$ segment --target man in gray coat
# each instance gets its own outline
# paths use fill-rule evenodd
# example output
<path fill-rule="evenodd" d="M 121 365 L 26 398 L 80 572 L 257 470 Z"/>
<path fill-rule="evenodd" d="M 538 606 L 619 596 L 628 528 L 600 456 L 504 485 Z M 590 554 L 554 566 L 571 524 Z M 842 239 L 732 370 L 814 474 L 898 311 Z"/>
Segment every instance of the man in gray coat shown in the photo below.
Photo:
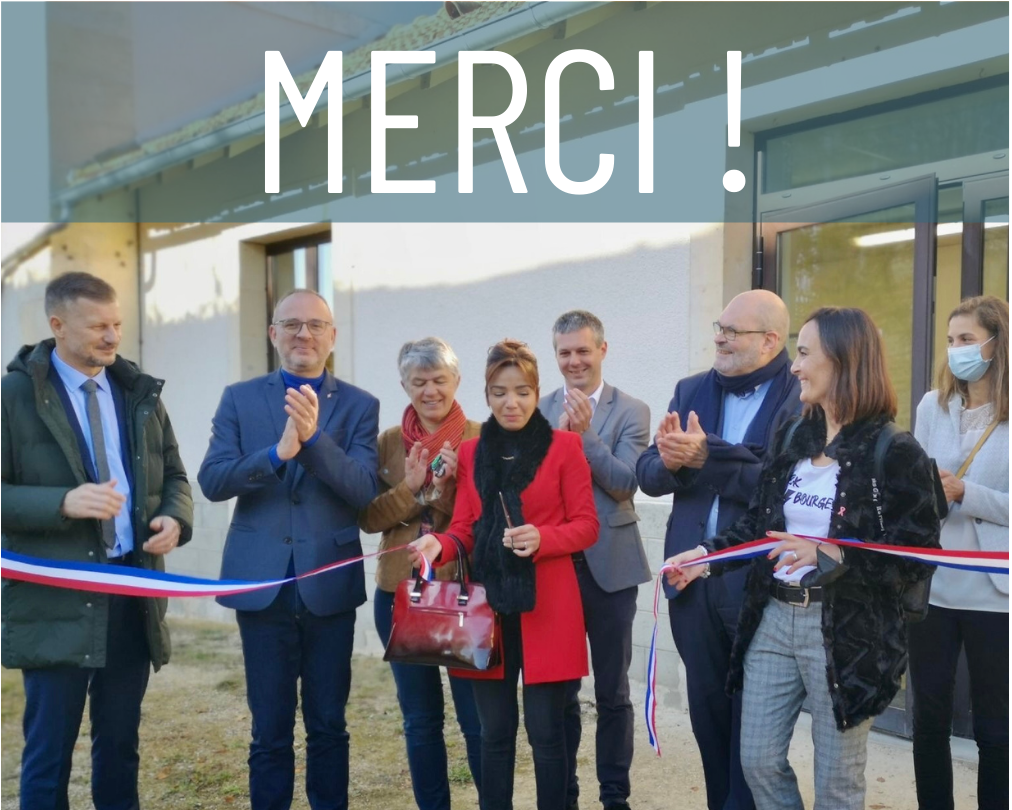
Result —
<path fill-rule="evenodd" d="M 55 278 L 46 289 L 45 306 L 54 338 L 21 349 L 2 380 L 2 526 L 4 550 L 53 561 L 164 570 L 164 556 L 191 537 L 193 517 L 191 491 L 161 395 L 163 383 L 117 355 L 122 322 L 114 288 L 88 273 L 74 272 Z M 98 810 L 138 808 L 138 733 L 141 705 L 151 668 L 158 669 L 170 657 L 164 599 L 127 597 L 5 580 L 3 584 L 3 667 L 22 669 L 25 691 L 24 746 L 20 779 L 20 807 L 33 810 L 66 810 L 72 757 L 86 701 L 90 699 L 93 806 Z"/>
<path fill-rule="evenodd" d="M 625 809 L 630 792 L 629 772 L 633 754 L 634 717 L 627 674 L 632 659 L 632 628 L 636 610 L 638 585 L 652 578 L 640 537 L 632 498 L 637 488 L 635 463 L 649 443 L 650 417 L 648 405 L 603 382 L 602 365 L 608 349 L 601 320 L 589 312 L 576 310 L 560 315 L 553 328 L 553 340 L 558 366 L 567 384 L 541 399 L 540 410 L 553 425 L 582 435 L 584 451 L 591 468 L 595 500 L 601 526 L 598 541 L 584 552 L 574 555 L 591 651 L 597 709 L 596 760 L 601 802 L 607 810 Z M 570 772 L 567 808 L 578 807 L 577 755 L 581 734 L 579 682 L 575 680 L 568 696 L 565 723 Z"/>

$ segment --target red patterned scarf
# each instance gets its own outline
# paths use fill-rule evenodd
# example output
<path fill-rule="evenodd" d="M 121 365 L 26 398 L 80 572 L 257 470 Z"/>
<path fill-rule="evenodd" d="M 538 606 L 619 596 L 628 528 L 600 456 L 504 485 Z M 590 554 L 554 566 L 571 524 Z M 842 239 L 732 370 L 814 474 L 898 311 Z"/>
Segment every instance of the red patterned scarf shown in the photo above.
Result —
<path fill-rule="evenodd" d="M 464 429 L 467 421 L 464 413 L 458 402 L 454 401 L 449 412 L 435 432 L 431 433 L 427 432 L 413 406 L 409 404 L 405 410 L 402 421 L 402 436 L 406 453 L 410 453 L 415 442 L 421 442 L 423 449 L 428 450 L 428 457 L 430 462 L 438 455 L 444 443 L 448 442 L 455 451 L 462 442 Z M 430 485 L 432 478 L 432 471 L 430 467 L 426 472 L 425 486 Z"/>

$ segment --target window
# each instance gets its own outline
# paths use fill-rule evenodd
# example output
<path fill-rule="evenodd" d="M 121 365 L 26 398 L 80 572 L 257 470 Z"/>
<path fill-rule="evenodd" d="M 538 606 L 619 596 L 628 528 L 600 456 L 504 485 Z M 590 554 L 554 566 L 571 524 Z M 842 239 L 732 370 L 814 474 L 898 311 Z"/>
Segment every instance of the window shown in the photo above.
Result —
<path fill-rule="evenodd" d="M 1007 74 L 997 78 L 873 106 L 766 133 L 756 139 L 763 161 L 763 193 L 777 192 L 936 162 L 1008 148 L 1009 87 Z"/>

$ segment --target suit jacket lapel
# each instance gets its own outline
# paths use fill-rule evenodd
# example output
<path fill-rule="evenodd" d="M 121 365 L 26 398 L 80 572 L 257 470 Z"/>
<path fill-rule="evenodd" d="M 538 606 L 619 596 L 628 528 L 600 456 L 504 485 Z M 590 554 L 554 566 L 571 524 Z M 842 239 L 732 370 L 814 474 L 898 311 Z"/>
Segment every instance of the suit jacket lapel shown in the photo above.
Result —
<path fill-rule="evenodd" d="M 284 409 L 285 405 L 286 388 L 280 370 L 268 376 L 265 394 L 266 404 L 270 414 L 271 422 L 275 431 L 276 441 L 280 440 L 287 422 L 287 415 Z"/>
<path fill-rule="evenodd" d="M 615 389 L 607 383 L 605 383 L 591 422 L 591 427 L 599 434 L 612 409 Z"/>
<path fill-rule="evenodd" d="M 561 387 L 554 392 L 549 401 L 546 417 L 551 425 L 553 429 L 558 428 L 559 419 L 563 411 L 563 404 L 565 388 Z"/>
<path fill-rule="evenodd" d="M 338 381 L 333 375 L 327 372 L 318 396 L 319 402 L 319 408 L 318 423 L 322 431 L 326 430 L 330 421 L 334 415 L 338 398 Z"/>

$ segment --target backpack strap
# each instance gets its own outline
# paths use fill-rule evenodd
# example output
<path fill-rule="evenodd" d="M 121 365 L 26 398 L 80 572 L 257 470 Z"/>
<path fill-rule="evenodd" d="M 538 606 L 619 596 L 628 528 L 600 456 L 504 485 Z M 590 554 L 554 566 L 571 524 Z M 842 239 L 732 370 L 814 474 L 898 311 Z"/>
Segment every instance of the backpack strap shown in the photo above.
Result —
<path fill-rule="evenodd" d="M 779 447 L 777 455 L 783 455 L 788 451 L 792 443 L 795 434 L 802 420 L 800 416 L 793 418 L 790 422 Z"/>
<path fill-rule="evenodd" d="M 881 495 L 884 484 L 885 466 L 885 459 L 891 444 L 896 435 L 901 432 L 898 426 L 893 422 L 888 422 L 883 427 L 878 436 L 875 447 L 873 460 L 872 499 L 880 534 L 884 534 L 885 530 Z"/>
<path fill-rule="evenodd" d="M 875 478 L 881 489 L 881 484 L 884 480 L 885 470 L 885 459 L 891 444 L 896 435 L 902 432 L 900 428 L 893 422 L 888 422 L 883 427 L 877 439 L 874 454 L 874 472 Z"/>

